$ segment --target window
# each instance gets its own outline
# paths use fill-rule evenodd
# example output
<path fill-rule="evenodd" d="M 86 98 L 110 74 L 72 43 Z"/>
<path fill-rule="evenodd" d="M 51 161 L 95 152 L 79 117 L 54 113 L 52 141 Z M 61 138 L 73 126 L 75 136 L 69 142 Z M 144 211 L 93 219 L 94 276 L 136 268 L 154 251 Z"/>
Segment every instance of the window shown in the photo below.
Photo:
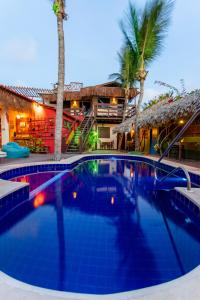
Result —
<path fill-rule="evenodd" d="M 99 127 L 98 130 L 99 134 L 99 138 L 110 138 L 110 127 Z"/>

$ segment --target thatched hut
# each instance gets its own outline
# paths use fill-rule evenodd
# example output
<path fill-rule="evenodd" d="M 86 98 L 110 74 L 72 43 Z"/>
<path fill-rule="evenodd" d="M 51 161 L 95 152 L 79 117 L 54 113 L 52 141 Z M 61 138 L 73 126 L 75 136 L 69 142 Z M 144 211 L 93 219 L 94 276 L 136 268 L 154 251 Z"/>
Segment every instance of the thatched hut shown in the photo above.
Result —
<path fill-rule="evenodd" d="M 200 89 L 174 101 L 171 99 L 165 99 L 141 112 L 138 122 L 140 130 L 141 150 L 153 154 L 158 150 L 162 151 L 172 139 L 180 130 L 181 128 L 198 108 L 200 107 Z M 175 145 L 174 149 L 176 148 L 174 156 L 180 156 L 180 144 L 181 146 L 182 157 L 189 158 L 197 157 L 200 153 L 200 118 L 197 118 L 195 121 L 185 133 L 181 139 L 179 145 Z M 129 133 L 134 131 L 135 116 L 133 117 L 115 127 L 114 131 L 118 133 Z"/>

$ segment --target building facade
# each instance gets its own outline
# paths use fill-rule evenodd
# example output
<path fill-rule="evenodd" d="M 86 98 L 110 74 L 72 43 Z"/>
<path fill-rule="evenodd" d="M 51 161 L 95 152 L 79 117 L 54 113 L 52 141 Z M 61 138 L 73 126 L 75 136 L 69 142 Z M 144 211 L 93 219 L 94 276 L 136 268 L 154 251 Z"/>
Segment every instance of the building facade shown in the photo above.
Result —
<path fill-rule="evenodd" d="M 7 144 L 9 142 L 16 142 L 23 146 L 26 146 L 30 148 L 32 152 L 41 153 L 54 153 L 54 143 L 55 121 L 56 113 L 55 108 L 38 102 L 11 89 L 4 86 L 0 86 L 0 146 Z M 66 145 L 70 138 L 71 132 L 75 131 L 77 126 L 78 126 L 80 121 L 65 112 L 63 115 L 62 142 L 62 146 L 63 150 L 66 149 Z"/>
<path fill-rule="evenodd" d="M 80 136 L 86 138 L 91 129 L 96 130 L 98 137 L 97 149 L 117 149 L 118 145 L 118 134 L 113 132 L 114 127 L 122 122 L 125 102 L 125 92 L 118 82 L 109 82 L 107 83 L 89 87 L 84 87 L 79 83 L 71 83 L 70 85 L 66 86 L 64 100 L 64 111 L 77 118 L 83 123 L 80 127 Z M 138 93 L 136 89 L 131 88 L 129 98 L 130 102 L 126 112 L 126 117 L 132 117 L 135 113 L 135 105 L 131 104 Z M 49 105 L 56 105 L 56 88 L 50 93 L 42 94 L 43 101 Z M 79 152 L 78 145 L 73 147 L 70 149 Z M 92 126 L 87 126 L 86 121 Z M 90 123 L 88 118 L 92 119 Z"/>

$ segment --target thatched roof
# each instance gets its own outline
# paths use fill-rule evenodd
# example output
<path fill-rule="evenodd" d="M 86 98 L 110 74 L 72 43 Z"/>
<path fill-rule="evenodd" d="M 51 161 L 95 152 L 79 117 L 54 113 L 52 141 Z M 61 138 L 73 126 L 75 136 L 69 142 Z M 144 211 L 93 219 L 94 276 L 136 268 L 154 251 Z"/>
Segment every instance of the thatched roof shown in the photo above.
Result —
<path fill-rule="evenodd" d="M 164 100 L 141 112 L 138 122 L 139 128 L 160 127 L 166 125 L 167 123 L 174 122 L 181 118 L 189 118 L 200 106 L 200 90 L 194 91 L 194 93 L 187 95 L 180 99 L 170 103 L 169 99 Z M 135 116 L 118 125 L 114 130 L 114 132 L 129 132 L 131 129 L 135 121 Z"/>
<path fill-rule="evenodd" d="M 39 88 L 30 87 L 18 86 L 6 86 L 8 89 L 13 91 L 19 94 L 29 98 L 35 99 L 42 100 L 41 95 L 42 94 L 51 94 L 52 92 L 53 91 L 49 89 Z"/>
<path fill-rule="evenodd" d="M 25 111 L 31 112 L 32 110 L 32 106 L 33 100 L 23 95 L 18 93 L 19 92 L 14 91 L 7 87 L 2 85 L 0 85 L 0 105 L 2 105 L 7 109 L 14 109 L 20 112 L 27 112 Z"/>
<path fill-rule="evenodd" d="M 100 97 L 106 97 L 110 98 L 114 97 L 119 98 L 125 98 L 125 92 L 123 88 L 119 86 L 119 84 L 115 82 L 109 82 L 103 84 L 92 86 L 86 87 L 82 87 L 79 91 L 75 90 L 65 90 L 65 92 L 64 96 L 65 100 L 81 100 L 84 98 L 90 98 L 95 96 Z M 45 101 L 56 102 L 56 90 L 51 94 L 47 93 L 47 94 L 43 93 L 42 96 Z M 137 89 L 131 87 L 130 92 L 130 100 L 138 95 L 138 93 Z"/>
<path fill-rule="evenodd" d="M 0 105 L 1 105 L 8 110 L 15 110 L 19 112 L 26 112 L 30 113 L 30 114 L 34 112 L 34 104 L 39 105 L 47 109 L 56 110 L 55 107 L 50 106 L 45 104 L 39 103 L 36 101 L 16 91 L 7 86 L 1 85 L 0 83 Z M 76 118 L 65 112 L 62 113 L 73 121 L 77 119 Z"/>

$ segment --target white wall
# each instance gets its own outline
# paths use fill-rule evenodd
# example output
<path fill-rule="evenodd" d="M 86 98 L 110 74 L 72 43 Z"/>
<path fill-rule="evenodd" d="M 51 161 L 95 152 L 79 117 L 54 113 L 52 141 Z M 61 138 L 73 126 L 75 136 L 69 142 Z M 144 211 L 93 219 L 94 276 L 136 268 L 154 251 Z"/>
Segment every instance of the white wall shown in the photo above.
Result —
<path fill-rule="evenodd" d="M 7 111 L 4 109 L 2 109 L 1 112 L 1 129 L 2 141 L 2 145 L 4 145 L 9 142 L 9 130 L 8 115 Z"/>
<path fill-rule="evenodd" d="M 117 134 L 112 132 L 114 131 L 113 130 L 116 126 L 116 124 L 97 124 L 97 131 L 99 127 L 109 127 L 110 129 L 110 138 L 100 138 L 100 141 L 103 142 L 110 142 L 114 141 L 114 149 L 117 149 Z M 100 145 L 98 142 L 98 146 L 97 149 L 101 148 L 100 147 Z"/>

